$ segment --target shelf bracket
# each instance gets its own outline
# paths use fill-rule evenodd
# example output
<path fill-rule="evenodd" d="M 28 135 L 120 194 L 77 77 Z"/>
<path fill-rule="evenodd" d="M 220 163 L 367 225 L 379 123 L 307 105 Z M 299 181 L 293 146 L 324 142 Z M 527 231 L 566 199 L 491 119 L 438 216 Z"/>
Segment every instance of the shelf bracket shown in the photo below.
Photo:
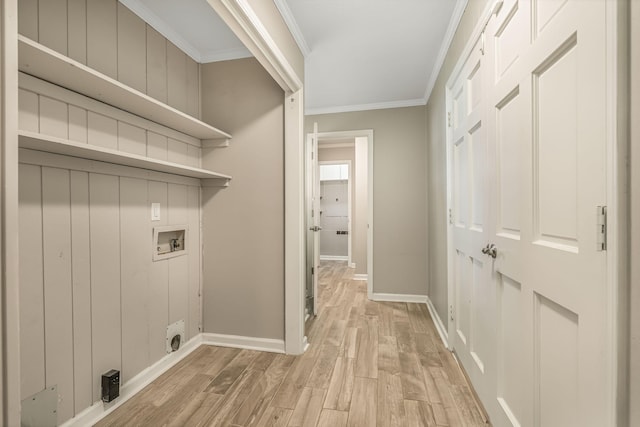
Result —
<path fill-rule="evenodd" d="M 214 188 L 224 188 L 229 186 L 231 178 L 207 178 L 205 179 L 201 179 L 201 187 Z"/>
<path fill-rule="evenodd" d="M 230 139 L 228 138 L 218 138 L 216 139 L 203 139 L 202 142 L 202 148 L 219 148 L 228 147 L 230 144 Z"/>

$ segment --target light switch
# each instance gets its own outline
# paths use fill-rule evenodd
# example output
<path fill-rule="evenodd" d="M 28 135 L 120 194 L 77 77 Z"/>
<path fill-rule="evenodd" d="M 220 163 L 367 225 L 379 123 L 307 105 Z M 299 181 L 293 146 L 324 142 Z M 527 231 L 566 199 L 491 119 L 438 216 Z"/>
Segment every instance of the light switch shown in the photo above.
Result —
<path fill-rule="evenodd" d="M 161 216 L 160 211 L 160 203 L 152 203 L 151 206 L 151 220 L 154 221 L 160 221 Z"/>

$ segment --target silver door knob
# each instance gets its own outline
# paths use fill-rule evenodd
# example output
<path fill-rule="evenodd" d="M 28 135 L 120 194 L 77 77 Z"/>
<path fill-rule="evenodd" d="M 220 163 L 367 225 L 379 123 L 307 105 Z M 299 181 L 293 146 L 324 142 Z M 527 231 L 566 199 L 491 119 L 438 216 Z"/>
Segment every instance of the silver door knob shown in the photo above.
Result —
<path fill-rule="evenodd" d="M 322 228 L 318 226 L 312 226 L 314 227 L 310 227 L 309 230 L 312 231 L 316 232 L 322 230 Z"/>
<path fill-rule="evenodd" d="M 485 253 L 494 259 L 496 259 L 497 255 L 497 247 L 494 245 L 496 244 L 491 244 L 488 248 L 487 252 Z"/>

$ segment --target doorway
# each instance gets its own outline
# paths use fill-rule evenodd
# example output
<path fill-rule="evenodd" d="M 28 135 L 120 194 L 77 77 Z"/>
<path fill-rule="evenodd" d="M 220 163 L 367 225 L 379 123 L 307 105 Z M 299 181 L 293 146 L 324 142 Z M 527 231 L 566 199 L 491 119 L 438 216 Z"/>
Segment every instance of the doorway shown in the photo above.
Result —
<path fill-rule="evenodd" d="M 346 232 L 347 242 L 351 241 L 351 249 L 347 251 L 348 266 L 354 269 L 354 279 L 359 280 L 366 280 L 369 299 L 372 295 L 373 283 L 373 130 L 334 132 L 317 132 L 317 126 L 316 131 L 307 135 L 306 142 L 306 199 L 307 259 L 305 295 L 305 309 L 307 316 L 317 314 L 317 274 L 320 263 L 322 232 L 321 204 L 320 161 L 347 164 L 352 185 L 351 190 L 351 224 L 346 230 L 333 230 Z M 328 159 L 321 157 L 330 150 L 339 148 L 353 149 L 353 157 Z"/>
<path fill-rule="evenodd" d="M 320 208 L 319 212 L 320 218 L 320 261 L 346 261 L 348 267 L 353 268 L 356 266 L 352 263 L 352 222 L 354 181 L 352 177 L 352 160 L 327 161 L 322 159 L 328 150 L 320 149 L 319 154 L 320 201 Z M 355 154 L 354 146 L 350 149 Z"/>

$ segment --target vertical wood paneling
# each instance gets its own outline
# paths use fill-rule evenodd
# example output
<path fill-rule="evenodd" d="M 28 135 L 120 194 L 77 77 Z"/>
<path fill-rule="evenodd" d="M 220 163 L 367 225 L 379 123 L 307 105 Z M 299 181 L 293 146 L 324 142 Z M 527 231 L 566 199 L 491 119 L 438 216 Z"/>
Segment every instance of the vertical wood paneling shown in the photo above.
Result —
<path fill-rule="evenodd" d="M 92 311 L 93 379 L 99 379 L 101 375 L 111 369 L 121 370 L 121 328 L 120 299 L 120 235 L 119 212 L 119 177 L 91 173 L 90 178 L 90 204 Z M 100 400 L 100 383 L 96 380 L 93 387 L 93 401 Z"/>
<path fill-rule="evenodd" d="M 18 29 L 19 33 L 33 40 L 38 41 L 38 0 L 21 0 L 16 3 L 18 3 Z"/>
<path fill-rule="evenodd" d="M 146 23 L 122 4 L 118 3 L 117 9 L 118 17 L 117 27 L 118 33 L 118 80 L 127 85 L 146 94 Z"/>
<path fill-rule="evenodd" d="M 188 216 L 189 236 L 188 249 L 189 253 L 188 257 L 189 265 L 188 271 L 189 276 L 188 295 L 188 319 L 186 333 L 188 338 L 195 336 L 200 332 L 199 328 L 201 320 L 200 287 L 200 274 L 201 268 L 199 255 L 200 251 L 200 188 L 192 186 L 187 187 L 188 195 Z"/>
<path fill-rule="evenodd" d="M 86 143 L 88 139 L 87 110 L 80 108 L 70 104 L 68 105 L 69 123 L 69 127 L 68 131 L 69 135 L 69 139 L 73 141 L 82 142 Z"/>
<path fill-rule="evenodd" d="M 42 244 L 42 210 L 41 167 L 32 165 L 19 165 L 19 207 L 20 219 L 19 223 L 20 311 L 21 392 L 21 400 L 40 391 L 45 388 L 45 346 L 44 323 L 44 302 Z"/>
<path fill-rule="evenodd" d="M 19 89 L 19 129 L 28 131 L 39 132 L 39 99 L 38 95 L 32 92 L 21 89 Z"/>
<path fill-rule="evenodd" d="M 183 112 L 187 110 L 187 90 L 186 79 L 187 75 L 186 54 L 173 44 L 167 40 L 167 78 L 168 104 L 173 107 Z"/>
<path fill-rule="evenodd" d="M 147 53 L 146 57 L 147 65 L 147 94 L 152 97 L 162 102 L 167 102 L 167 43 L 165 38 L 153 28 L 148 25 L 146 26 L 147 42 Z"/>
<path fill-rule="evenodd" d="M 201 148 L 188 144 L 187 149 L 187 160 L 186 164 L 189 166 L 196 167 L 201 167 Z"/>
<path fill-rule="evenodd" d="M 187 164 L 188 154 L 188 144 L 183 142 L 168 138 L 168 161 L 184 165 Z"/>
<path fill-rule="evenodd" d="M 117 0 L 87 0 L 87 65 L 113 78 L 117 78 Z"/>
<path fill-rule="evenodd" d="M 56 385 L 59 397 L 58 408 L 58 420 L 61 422 L 73 416 L 74 412 L 73 405 L 74 396 L 73 383 L 73 344 L 71 244 L 70 176 L 68 170 L 42 167 L 42 176 L 43 246 L 45 330 L 46 378 L 46 386 Z"/>
<path fill-rule="evenodd" d="M 118 148 L 118 124 L 116 120 L 103 115 L 94 113 L 90 111 L 88 113 L 88 140 L 89 144 L 100 146 L 107 148 L 116 149 Z"/>
<path fill-rule="evenodd" d="M 73 339 L 75 414 L 94 403 L 92 397 L 93 378 L 92 367 L 92 352 L 91 283 L 90 226 L 89 203 L 89 173 L 78 171 L 70 171 L 71 201 L 72 272 L 73 294 Z"/>
<path fill-rule="evenodd" d="M 68 28 L 68 56 L 73 59 L 81 63 L 86 65 L 87 61 L 87 9 L 86 0 L 67 0 Z"/>
<path fill-rule="evenodd" d="M 38 2 L 38 9 L 39 42 L 44 45 L 64 55 L 67 55 L 67 0 L 47 0 Z"/>
<path fill-rule="evenodd" d="M 187 100 L 187 106 L 186 113 L 196 118 L 200 118 L 200 95 L 199 86 L 200 88 L 199 79 L 199 64 L 187 55 L 186 58 L 186 64 L 187 68 L 186 72 Z"/>
<path fill-rule="evenodd" d="M 181 256 L 169 259 L 169 324 L 182 319 L 187 323 L 189 319 L 188 314 L 188 281 L 189 265 L 187 256 Z M 168 221 L 169 225 L 184 225 L 188 223 L 188 199 L 187 186 L 175 184 L 168 184 Z"/>
<path fill-rule="evenodd" d="M 149 360 L 148 321 L 149 269 L 151 256 L 150 233 L 148 227 L 150 210 L 148 206 L 148 184 L 146 180 L 121 177 L 120 182 L 120 216 L 121 254 L 122 322 L 123 326 L 122 335 L 122 373 L 121 382 L 125 382 L 150 365 Z"/>
<path fill-rule="evenodd" d="M 144 129 L 122 122 L 118 122 L 118 149 L 122 151 L 143 156 L 146 156 L 146 133 Z"/>
<path fill-rule="evenodd" d="M 40 132 L 44 134 L 59 137 L 64 139 L 68 138 L 68 113 L 67 104 L 57 100 L 43 96 L 40 96 Z"/>
<path fill-rule="evenodd" d="M 154 363 L 165 355 L 166 328 L 169 323 L 169 312 L 168 308 L 169 304 L 169 265 L 168 260 L 162 261 L 152 262 L 150 270 L 149 291 L 149 357 L 149 362 Z M 161 209 L 161 221 L 151 222 L 152 227 L 166 225 L 168 224 L 168 184 L 154 181 L 149 181 L 149 207 L 151 203 L 160 203 Z"/>
<path fill-rule="evenodd" d="M 147 131 L 147 156 L 153 158 L 161 160 L 168 160 L 168 139 L 166 136 L 157 134 L 153 132 Z"/>

